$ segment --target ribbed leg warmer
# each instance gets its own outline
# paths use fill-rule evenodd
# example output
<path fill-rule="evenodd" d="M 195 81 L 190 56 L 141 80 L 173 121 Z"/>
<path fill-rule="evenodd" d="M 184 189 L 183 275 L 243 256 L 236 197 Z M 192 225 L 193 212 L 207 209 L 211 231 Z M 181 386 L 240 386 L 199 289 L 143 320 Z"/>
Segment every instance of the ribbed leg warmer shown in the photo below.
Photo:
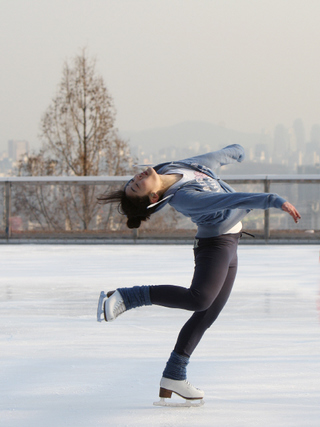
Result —
<path fill-rule="evenodd" d="M 146 305 L 152 305 L 150 298 L 150 295 L 149 286 L 133 286 L 135 287 L 127 288 L 119 288 L 117 289 L 120 293 L 124 301 L 125 306 L 127 310 L 138 307 Z"/>
<path fill-rule="evenodd" d="M 165 369 L 163 372 L 163 377 L 175 380 L 186 380 L 187 378 L 187 374 L 186 369 L 189 362 L 189 357 L 183 356 L 178 354 L 174 351 L 173 350 L 168 361 Z"/>

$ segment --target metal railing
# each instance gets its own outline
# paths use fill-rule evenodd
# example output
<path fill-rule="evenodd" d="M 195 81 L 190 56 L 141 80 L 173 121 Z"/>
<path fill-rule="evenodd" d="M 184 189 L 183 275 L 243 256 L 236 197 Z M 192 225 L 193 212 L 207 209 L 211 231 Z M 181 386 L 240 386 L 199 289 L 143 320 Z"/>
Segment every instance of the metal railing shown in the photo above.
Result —
<path fill-rule="evenodd" d="M 120 176 L 112 177 L 108 176 L 86 177 L 62 177 L 44 176 L 42 177 L 0 177 L 0 183 L 4 188 L 3 200 L 4 204 L 3 215 L 3 221 L 5 228 L 5 239 L 9 244 L 11 237 L 10 226 L 10 222 L 12 207 L 12 189 L 20 185 L 42 186 L 47 185 L 52 186 L 56 185 L 63 186 L 102 186 L 120 184 L 126 183 L 132 176 Z M 309 196 L 309 203 L 319 202 L 319 193 L 320 175 L 227 175 L 220 177 L 232 186 L 251 186 L 258 185 L 263 188 L 263 192 L 269 193 L 276 184 L 285 184 L 292 188 L 295 185 L 316 185 L 316 196 Z M 264 211 L 263 230 L 263 238 L 266 243 L 270 240 L 270 210 Z M 137 231 L 132 231 L 132 238 L 136 241 L 139 237 Z M 305 191 L 300 192 L 302 195 L 301 199 L 304 199 Z M 302 205 L 306 199 L 300 201 Z M 286 195 L 281 194 L 285 199 Z M 295 204 L 294 199 L 291 203 Z"/>

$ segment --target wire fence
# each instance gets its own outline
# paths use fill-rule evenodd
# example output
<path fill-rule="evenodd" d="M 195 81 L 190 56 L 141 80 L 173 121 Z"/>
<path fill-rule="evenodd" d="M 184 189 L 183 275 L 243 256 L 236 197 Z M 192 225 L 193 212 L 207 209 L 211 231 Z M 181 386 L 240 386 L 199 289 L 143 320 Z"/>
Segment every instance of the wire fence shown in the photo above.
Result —
<path fill-rule="evenodd" d="M 119 213 L 115 205 L 99 205 L 96 198 L 104 193 L 121 188 L 130 177 L 124 176 L 112 177 L 101 176 L 97 177 L 0 177 L 0 198 L 2 198 L 0 218 L 0 243 L 55 241 L 75 242 L 80 241 L 112 242 L 116 240 L 132 242 L 153 240 L 180 241 L 193 239 L 197 226 L 168 205 L 137 230 L 131 230 L 126 227 L 126 218 Z M 294 241 L 320 242 L 320 175 L 274 175 L 264 176 L 260 175 L 242 176 L 221 176 L 239 192 L 269 192 L 279 194 L 296 206 L 302 217 L 299 224 L 295 224 L 290 216 L 277 209 L 263 210 L 253 210 L 243 219 L 243 230 L 255 235 L 257 241 L 269 242 Z"/>

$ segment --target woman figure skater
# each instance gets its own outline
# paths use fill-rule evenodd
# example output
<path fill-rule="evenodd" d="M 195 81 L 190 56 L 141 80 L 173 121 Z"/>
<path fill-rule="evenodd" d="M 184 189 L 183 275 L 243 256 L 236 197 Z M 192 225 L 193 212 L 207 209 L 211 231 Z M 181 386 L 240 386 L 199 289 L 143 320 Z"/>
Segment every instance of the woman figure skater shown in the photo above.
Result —
<path fill-rule="evenodd" d="M 117 202 L 121 210 L 127 217 L 127 227 L 137 228 L 154 213 L 161 209 L 167 203 L 197 224 L 197 231 L 194 244 L 195 269 L 190 288 L 171 285 L 143 286 L 136 286 L 129 288 L 120 288 L 107 294 L 101 293 L 98 309 L 98 321 L 104 315 L 105 321 L 110 322 L 124 312 L 143 305 L 157 305 L 193 311 L 192 315 L 180 331 L 174 348 L 168 360 L 160 382 L 160 398 L 170 398 L 173 392 L 188 400 L 203 398 L 204 392 L 193 386 L 187 381 L 186 369 L 192 354 L 205 332 L 217 318 L 229 298 L 237 271 L 237 249 L 242 227 L 241 220 L 253 209 L 277 208 L 289 213 L 297 224 L 300 215 L 294 206 L 276 194 L 258 193 L 237 193 L 213 172 L 222 165 L 244 161 L 244 149 L 236 144 L 217 151 L 175 162 L 160 164 L 134 176 L 123 189 L 100 198 L 101 203 Z"/>

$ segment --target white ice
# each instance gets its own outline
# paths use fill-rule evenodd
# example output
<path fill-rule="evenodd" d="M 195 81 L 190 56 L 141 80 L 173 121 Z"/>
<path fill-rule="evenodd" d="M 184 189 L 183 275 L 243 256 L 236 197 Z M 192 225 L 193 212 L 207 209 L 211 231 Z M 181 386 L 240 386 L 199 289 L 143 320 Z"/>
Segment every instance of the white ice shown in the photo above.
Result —
<path fill-rule="evenodd" d="M 0 427 L 64 427 L 137 426 L 298 427 L 318 427 L 320 422 L 320 306 L 319 295 L 320 279 L 319 246 L 239 246 L 239 270 L 232 296 L 218 320 L 205 335 L 193 355 L 188 368 L 188 380 L 205 391 L 205 405 L 199 408 L 162 408 L 151 405 L 158 399 L 159 382 L 166 361 L 174 345 L 179 329 L 190 316 L 189 312 L 152 306 L 136 309 L 124 314 L 113 323 L 97 323 L 96 306 L 100 292 L 123 286 L 169 283 L 188 286 L 193 272 L 193 255 L 191 246 L 125 245 L 58 245 L 0 245 L 0 317 L 1 321 L 0 342 Z"/>

